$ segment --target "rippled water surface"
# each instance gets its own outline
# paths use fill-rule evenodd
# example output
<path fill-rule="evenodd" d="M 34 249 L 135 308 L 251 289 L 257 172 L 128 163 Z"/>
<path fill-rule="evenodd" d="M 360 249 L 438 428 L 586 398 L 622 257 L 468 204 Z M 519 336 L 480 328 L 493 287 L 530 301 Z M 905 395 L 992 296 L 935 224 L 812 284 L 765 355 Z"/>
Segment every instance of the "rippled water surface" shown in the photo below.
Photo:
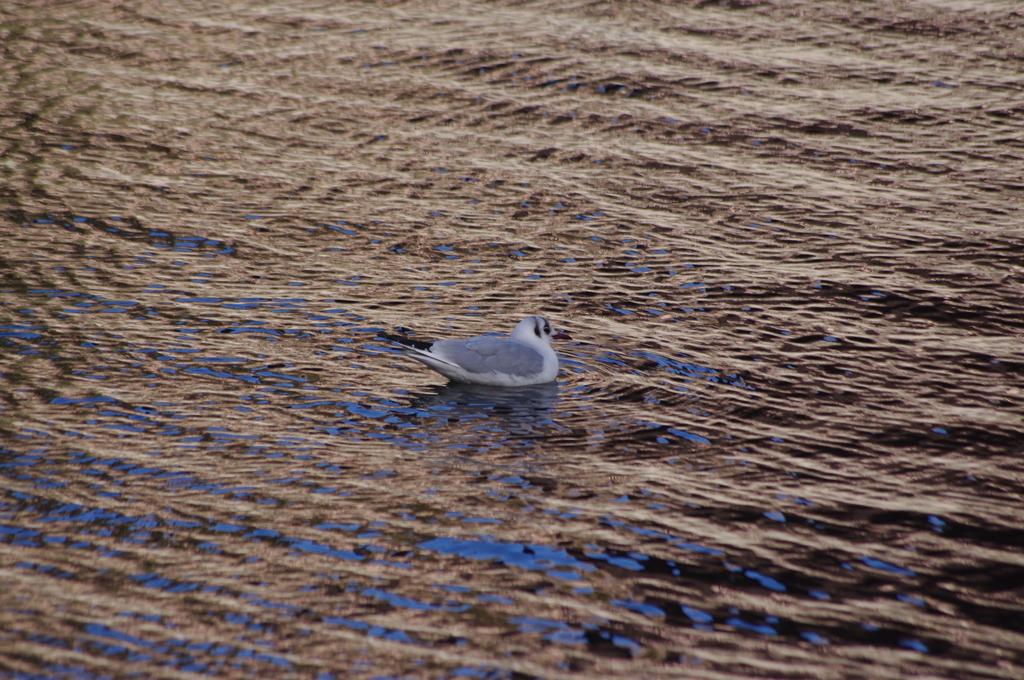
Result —
<path fill-rule="evenodd" d="M 1024 678 L 1024 415 L 1021 16 L 1017 2 L 387 2 L 138 3 L 5 3 L 0 17 L 0 676 L 23 678 L 177 677 L 442 678 Z M 559 383 L 515 390 L 451 385 L 375 335 L 401 327 L 419 339 L 502 333 L 537 312 L 574 337 L 559 344 Z"/>

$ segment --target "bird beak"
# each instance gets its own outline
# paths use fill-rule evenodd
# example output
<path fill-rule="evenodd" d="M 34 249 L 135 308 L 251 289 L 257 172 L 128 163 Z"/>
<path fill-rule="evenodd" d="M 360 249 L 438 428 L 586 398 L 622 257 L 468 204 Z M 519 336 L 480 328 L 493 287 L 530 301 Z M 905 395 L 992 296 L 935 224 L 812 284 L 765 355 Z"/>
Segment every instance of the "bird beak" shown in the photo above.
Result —
<path fill-rule="evenodd" d="M 562 340 L 571 340 L 572 338 L 567 333 L 560 332 L 553 335 L 551 339 Z"/>

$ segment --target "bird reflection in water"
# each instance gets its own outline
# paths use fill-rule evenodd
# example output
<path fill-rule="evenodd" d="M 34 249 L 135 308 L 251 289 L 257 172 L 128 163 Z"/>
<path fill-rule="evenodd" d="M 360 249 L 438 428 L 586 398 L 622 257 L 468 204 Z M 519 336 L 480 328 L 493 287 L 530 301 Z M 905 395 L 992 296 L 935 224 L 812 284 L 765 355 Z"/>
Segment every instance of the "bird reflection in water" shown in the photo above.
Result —
<path fill-rule="evenodd" d="M 556 382 L 520 387 L 500 387 L 452 382 L 447 385 L 428 388 L 427 392 L 414 395 L 411 407 L 429 413 L 431 417 L 446 419 L 450 422 L 463 422 L 471 420 L 487 419 L 489 427 L 505 431 L 509 437 L 536 437 L 555 424 L 552 418 L 559 399 L 559 388 Z"/>

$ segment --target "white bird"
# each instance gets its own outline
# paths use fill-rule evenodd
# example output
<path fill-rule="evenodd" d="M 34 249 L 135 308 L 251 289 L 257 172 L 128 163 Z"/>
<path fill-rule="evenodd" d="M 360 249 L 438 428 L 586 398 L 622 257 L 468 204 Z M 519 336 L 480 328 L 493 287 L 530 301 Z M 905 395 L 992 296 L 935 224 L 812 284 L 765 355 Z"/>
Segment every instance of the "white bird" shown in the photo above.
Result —
<path fill-rule="evenodd" d="M 552 339 L 572 339 L 567 334 L 554 332 L 550 323 L 542 316 L 528 316 L 513 329 L 509 338 L 478 336 L 463 340 L 420 341 L 401 336 L 385 334 L 380 336 L 405 347 L 406 355 L 424 364 L 455 382 L 500 386 L 518 386 L 544 384 L 554 381 L 558 372 L 558 358 L 551 346 Z"/>

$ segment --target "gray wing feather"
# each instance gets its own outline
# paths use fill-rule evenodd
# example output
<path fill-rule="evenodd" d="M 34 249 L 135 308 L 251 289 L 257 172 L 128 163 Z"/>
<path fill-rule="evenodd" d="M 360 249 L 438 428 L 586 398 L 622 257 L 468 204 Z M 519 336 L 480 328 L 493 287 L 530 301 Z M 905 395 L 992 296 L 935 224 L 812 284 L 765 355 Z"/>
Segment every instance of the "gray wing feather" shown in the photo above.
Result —
<path fill-rule="evenodd" d="M 497 372 L 518 376 L 527 376 L 539 373 L 543 368 L 543 357 L 538 351 L 524 344 L 504 338 L 488 337 L 479 337 L 464 341 L 450 340 L 435 343 L 431 350 L 431 354 L 456 364 L 473 373 Z"/>

